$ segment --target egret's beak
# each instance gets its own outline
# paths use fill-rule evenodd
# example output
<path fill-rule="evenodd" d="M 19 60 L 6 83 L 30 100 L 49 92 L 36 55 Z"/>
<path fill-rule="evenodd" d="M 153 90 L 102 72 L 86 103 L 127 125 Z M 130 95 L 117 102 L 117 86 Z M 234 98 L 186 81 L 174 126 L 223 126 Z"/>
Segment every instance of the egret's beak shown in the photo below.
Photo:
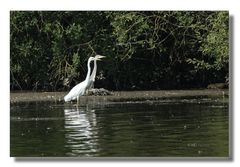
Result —
<path fill-rule="evenodd" d="M 107 57 L 105 56 L 97 55 L 96 54 L 95 59 L 101 61 L 101 59 Z"/>

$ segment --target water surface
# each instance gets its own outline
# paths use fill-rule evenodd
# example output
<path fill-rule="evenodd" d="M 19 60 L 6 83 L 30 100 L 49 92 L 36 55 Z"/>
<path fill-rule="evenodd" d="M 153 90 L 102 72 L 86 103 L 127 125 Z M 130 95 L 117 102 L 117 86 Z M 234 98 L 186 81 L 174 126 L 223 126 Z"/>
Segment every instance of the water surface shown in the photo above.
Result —
<path fill-rule="evenodd" d="M 53 104 L 45 103 L 11 105 L 10 122 L 10 152 L 11 156 L 20 157 L 44 156 L 65 157 L 69 156 L 74 157 L 78 156 L 83 157 L 229 157 L 229 123 L 228 100 L 221 97 L 213 99 L 204 97 L 205 98 L 186 98 L 158 100 L 159 101 L 123 102 L 110 103 L 95 105 L 90 105 L 77 107 L 72 105 Z"/>

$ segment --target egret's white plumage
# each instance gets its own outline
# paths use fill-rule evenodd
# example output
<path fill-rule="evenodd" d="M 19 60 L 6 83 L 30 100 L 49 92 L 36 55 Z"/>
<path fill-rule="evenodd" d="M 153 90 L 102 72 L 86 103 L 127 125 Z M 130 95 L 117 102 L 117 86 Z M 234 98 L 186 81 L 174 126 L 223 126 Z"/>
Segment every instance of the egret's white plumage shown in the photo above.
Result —
<path fill-rule="evenodd" d="M 104 56 L 97 55 L 94 57 L 90 57 L 87 64 L 88 70 L 85 80 L 82 82 L 73 87 L 68 94 L 64 97 L 64 101 L 67 102 L 77 99 L 77 103 L 79 101 L 79 97 L 85 94 L 87 90 L 93 86 L 95 79 L 97 69 L 97 65 L 96 61 L 101 59 L 102 58 L 106 57 Z M 94 68 L 92 73 L 90 77 L 91 69 L 90 64 L 94 59 Z"/>
<path fill-rule="evenodd" d="M 89 89 L 94 88 L 94 84 L 97 70 L 97 60 L 101 60 L 101 58 L 105 58 L 105 56 L 97 55 L 93 58 L 95 58 L 94 63 L 94 68 L 91 74 L 90 79 L 89 87 L 86 89 Z"/>
<path fill-rule="evenodd" d="M 88 71 L 86 77 L 86 79 L 82 82 L 73 87 L 70 91 L 64 98 L 65 102 L 69 102 L 69 101 L 77 99 L 77 101 L 79 100 L 79 96 L 81 96 L 85 94 L 87 87 L 89 87 L 90 81 L 90 71 L 91 73 L 90 62 L 96 59 L 94 57 L 90 57 L 88 60 L 87 67 L 88 65 Z"/>

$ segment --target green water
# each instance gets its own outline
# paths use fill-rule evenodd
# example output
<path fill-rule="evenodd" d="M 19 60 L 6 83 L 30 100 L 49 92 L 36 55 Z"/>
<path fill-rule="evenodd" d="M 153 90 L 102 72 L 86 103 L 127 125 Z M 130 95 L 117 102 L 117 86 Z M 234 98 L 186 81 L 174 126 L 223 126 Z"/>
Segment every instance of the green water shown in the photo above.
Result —
<path fill-rule="evenodd" d="M 220 99 L 200 98 L 194 99 L 182 99 L 173 100 L 152 101 L 138 102 L 123 102 L 85 106 L 77 107 L 70 105 L 57 105 L 45 103 L 37 104 L 24 104 L 11 106 L 10 118 L 10 155 L 16 157 L 48 156 L 61 157 L 74 157 L 78 156 L 83 157 L 229 157 L 229 122 L 228 101 Z"/>

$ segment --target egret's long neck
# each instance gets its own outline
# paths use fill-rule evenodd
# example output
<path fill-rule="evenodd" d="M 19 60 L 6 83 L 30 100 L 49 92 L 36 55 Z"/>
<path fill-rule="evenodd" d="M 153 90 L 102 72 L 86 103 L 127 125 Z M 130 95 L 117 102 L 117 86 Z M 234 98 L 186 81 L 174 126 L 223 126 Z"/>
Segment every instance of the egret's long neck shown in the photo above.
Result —
<path fill-rule="evenodd" d="M 88 66 L 87 64 L 88 68 L 88 71 L 86 77 L 85 81 L 86 80 L 89 80 L 91 70 L 90 63 L 92 61 L 88 60 Z"/>
<path fill-rule="evenodd" d="M 97 64 L 95 59 L 94 62 L 94 69 L 93 70 L 90 78 L 94 80 L 96 75 L 97 68 Z"/>

